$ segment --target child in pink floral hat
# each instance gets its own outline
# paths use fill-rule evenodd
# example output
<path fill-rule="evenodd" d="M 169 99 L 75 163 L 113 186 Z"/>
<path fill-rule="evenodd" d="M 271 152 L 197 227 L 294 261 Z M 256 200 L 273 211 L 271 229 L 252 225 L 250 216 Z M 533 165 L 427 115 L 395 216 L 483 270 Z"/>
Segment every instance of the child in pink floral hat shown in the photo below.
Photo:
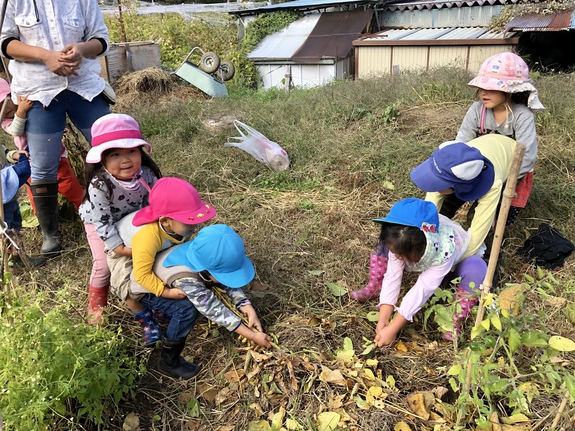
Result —
<path fill-rule="evenodd" d="M 379 241 L 380 248 L 388 250 L 387 268 L 379 289 L 379 317 L 376 329 L 375 341 L 379 347 L 390 344 L 394 341 L 398 333 L 422 307 L 444 280 L 453 280 L 460 277 L 455 291 L 459 307 L 453 319 L 453 328 L 444 328 L 443 338 L 450 341 L 453 337 L 453 332 L 460 334 L 463 320 L 469 315 L 478 298 L 479 286 L 483 281 L 487 267 L 482 257 L 474 255 L 463 259 L 471 236 L 458 223 L 438 214 L 436 206 L 430 202 L 414 198 L 409 198 L 396 203 L 386 217 L 373 220 L 381 225 Z M 404 270 L 421 273 L 416 282 L 405 295 L 399 307 L 396 306 L 400 292 Z M 398 311 L 392 320 L 393 312 Z"/>
<path fill-rule="evenodd" d="M 478 75 L 469 82 L 469 86 L 477 89 L 477 96 L 479 100 L 470 107 L 465 116 L 456 137 L 457 141 L 468 142 L 480 136 L 493 133 L 510 137 L 518 143 L 525 145 L 526 149 L 520 169 L 520 176 L 516 189 L 516 196 L 512 202 L 507 224 L 513 223 L 521 209 L 525 207 L 532 188 L 534 166 L 537 156 L 537 145 L 535 113 L 545 109 L 538 97 L 538 92 L 529 76 L 529 68 L 522 58 L 512 52 L 505 52 L 494 55 L 483 62 L 479 70 Z"/>

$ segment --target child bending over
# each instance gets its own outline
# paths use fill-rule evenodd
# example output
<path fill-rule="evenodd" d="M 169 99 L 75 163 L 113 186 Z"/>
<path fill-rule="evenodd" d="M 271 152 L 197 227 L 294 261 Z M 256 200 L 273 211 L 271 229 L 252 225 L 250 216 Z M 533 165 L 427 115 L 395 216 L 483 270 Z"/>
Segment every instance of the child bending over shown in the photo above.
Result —
<path fill-rule="evenodd" d="M 387 217 L 373 220 L 381 225 L 379 248 L 388 251 L 388 261 L 380 292 L 379 318 L 376 330 L 375 341 L 379 347 L 390 344 L 394 341 L 398 333 L 422 307 L 444 280 L 451 280 L 462 277 L 456 288 L 456 296 L 460 309 L 454 317 L 454 331 L 457 336 L 461 331 L 462 322 L 469 314 L 478 301 L 479 286 L 483 281 L 487 267 L 480 255 L 463 258 L 471 237 L 458 223 L 438 214 L 436 207 L 433 203 L 414 198 L 398 201 L 391 209 Z M 396 307 L 401 287 L 403 270 L 421 272 L 415 284 L 405 295 L 399 307 Z M 450 331 L 442 335 L 445 340 L 451 340 L 454 335 Z M 398 311 L 392 321 L 393 311 Z"/>

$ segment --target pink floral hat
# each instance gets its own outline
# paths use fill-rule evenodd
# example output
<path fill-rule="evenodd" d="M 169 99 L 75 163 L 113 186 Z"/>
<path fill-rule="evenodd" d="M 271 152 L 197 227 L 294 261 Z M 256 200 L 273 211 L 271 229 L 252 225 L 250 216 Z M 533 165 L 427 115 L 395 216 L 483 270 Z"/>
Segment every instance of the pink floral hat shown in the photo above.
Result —
<path fill-rule="evenodd" d="M 510 52 L 503 52 L 490 57 L 484 61 L 480 68 L 477 76 L 468 83 L 469 86 L 487 90 L 501 91 L 507 93 L 516 93 L 529 92 L 528 102 L 528 106 L 534 113 L 545 109 L 538 97 L 538 92 L 529 76 L 529 68 L 523 59 L 519 56 Z"/>

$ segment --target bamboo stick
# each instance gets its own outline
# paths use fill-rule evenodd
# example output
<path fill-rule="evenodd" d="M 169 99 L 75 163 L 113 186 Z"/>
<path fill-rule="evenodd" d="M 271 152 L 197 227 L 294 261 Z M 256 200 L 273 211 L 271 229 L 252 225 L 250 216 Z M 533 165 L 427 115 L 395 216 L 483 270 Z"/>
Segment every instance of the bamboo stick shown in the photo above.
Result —
<path fill-rule="evenodd" d="M 486 295 L 490 292 L 496 268 L 510 207 L 512 199 L 515 197 L 515 190 L 519 173 L 519 169 L 525 152 L 525 146 L 521 144 L 517 144 L 515 150 L 509 174 L 507 178 L 506 185 L 504 190 L 496 225 L 494 237 L 485 278 L 481 286 L 481 296 L 474 326 L 476 329 L 481 323 L 485 313 L 485 307 L 484 300 Z M 472 364 L 469 363 L 470 353 L 468 353 L 468 358 L 467 371 L 465 385 L 465 390 L 468 394 L 470 389 Z"/>

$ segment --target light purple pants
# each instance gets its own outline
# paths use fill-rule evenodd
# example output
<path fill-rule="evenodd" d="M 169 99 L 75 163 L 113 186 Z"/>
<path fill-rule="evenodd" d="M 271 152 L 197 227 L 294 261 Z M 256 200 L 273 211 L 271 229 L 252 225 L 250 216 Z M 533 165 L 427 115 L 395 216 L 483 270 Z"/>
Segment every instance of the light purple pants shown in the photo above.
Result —
<path fill-rule="evenodd" d="M 449 274 L 445 277 L 445 281 L 450 281 L 461 276 L 461 280 L 458 285 L 468 292 L 476 293 L 480 293 L 480 286 L 483 282 L 487 271 L 487 264 L 481 257 L 473 255 L 468 257 L 463 260 L 456 266 L 454 271 Z"/>

